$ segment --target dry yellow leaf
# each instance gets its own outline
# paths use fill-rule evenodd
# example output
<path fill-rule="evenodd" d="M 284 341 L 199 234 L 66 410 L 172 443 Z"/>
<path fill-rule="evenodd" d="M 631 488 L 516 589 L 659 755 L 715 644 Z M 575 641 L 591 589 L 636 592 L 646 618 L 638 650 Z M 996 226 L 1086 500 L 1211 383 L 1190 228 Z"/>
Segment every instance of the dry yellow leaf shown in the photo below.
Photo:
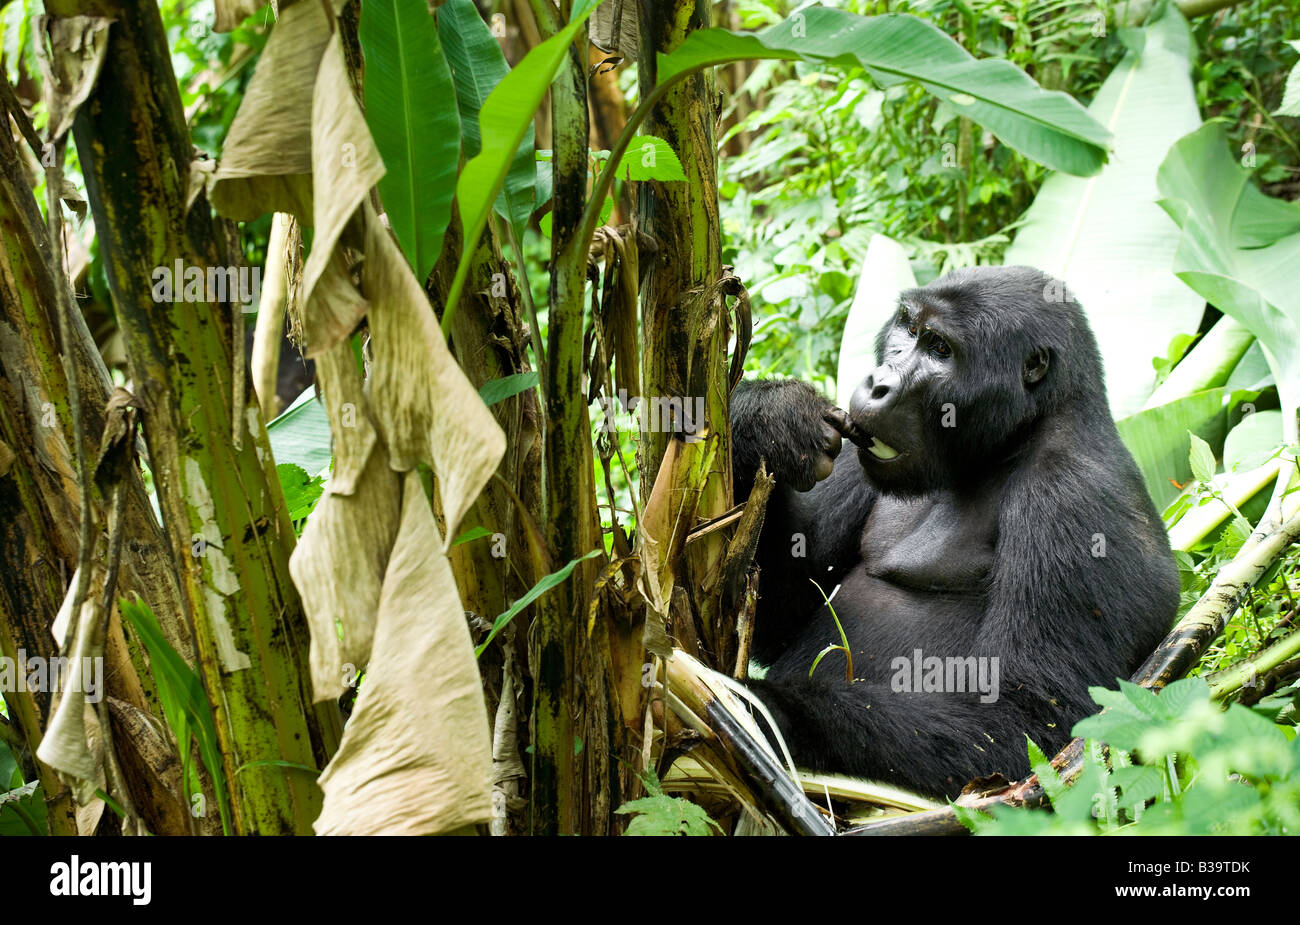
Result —
<path fill-rule="evenodd" d="M 318 779 L 324 792 L 324 807 L 314 826 L 317 834 L 436 834 L 490 819 L 491 753 L 488 719 L 471 640 L 447 557 L 438 550 L 443 543 L 416 471 L 404 476 L 401 526 L 384 580 L 371 664 L 337 754 Z"/>
<path fill-rule="evenodd" d="M 331 484 L 313 512 L 289 561 L 290 574 L 301 596 L 311 635 L 309 659 L 314 699 L 320 701 L 339 697 L 371 659 L 371 647 L 384 579 L 398 529 L 400 480 L 388 465 L 387 455 L 381 445 L 375 445 L 351 495 L 333 492 Z"/>
<path fill-rule="evenodd" d="M 312 100 L 322 56 L 331 35 L 330 24 L 320 3 L 303 1 L 285 10 L 271 33 L 227 135 L 210 189 L 211 204 L 225 217 L 246 222 L 270 211 L 291 212 L 305 225 L 312 225 L 311 179 L 312 169 L 311 140 Z"/>
<path fill-rule="evenodd" d="M 363 288 L 371 306 L 369 320 L 374 358 L 370 386 L 371 408 L 396 470 L 406 471 L 422 461 L 431 465 L 437 475 L 448 538 L 455 537 L 461 519 L 498 466 L 505 449 L 505 434 L 449 351 L 427 297 L 391 235 L 367 204 L 366 256 L 363 268 Z"/>
<path fill-rule="evenodd" d="M 42 73 L 44 94 L 49 113 L 49 139 L 61 139 L 71 128 L 76 112 L 94 87 L 101 70 L 108 43 L 109 29 L 112 19 L 88 16 L 57 17 L 38 16 L 35 23 L 37 60 Z"/>
<path fill-rule="evenodd" d="M 302 284 L 305 304 L 310 306 L 314 289 L 332 263 L 334 273 L 347 273 L 335 251 L 342 232 L 372 188 L 384 174 L 385 169 L 351 85 L 339 35 L 331 37 L 322 56 L 314 90 L 311 114 L 311 148 L 314 226 L 311 250 L 304 267 Z M 310 352 L 317 353 L 332 347 L 336 340 L 350 333 L 352 325 L 340 325 L 312 330 L 307 317 L 304 322 Z"/>
<path fill-rule="evenodd" d="M 377 434 L 370 418 L 361 375 L 348 342 L 344 341 L 316 359 L 316 378 L 330 423 L 332 439 L 333 466 L 328 485 L 330 493 L 348 495 L 354 492 L 377 441 Z"/>
<path fill-rule="evenodd" d="M 341 246 L 335 246 L 318 279 L 307 295 L 302 312 L 303 344 L 305 355 L 310 358 L 317 358 L 337 345 L 342 344 L 369 310 L 369 305 L 353 284 L 347 260 Z"/>

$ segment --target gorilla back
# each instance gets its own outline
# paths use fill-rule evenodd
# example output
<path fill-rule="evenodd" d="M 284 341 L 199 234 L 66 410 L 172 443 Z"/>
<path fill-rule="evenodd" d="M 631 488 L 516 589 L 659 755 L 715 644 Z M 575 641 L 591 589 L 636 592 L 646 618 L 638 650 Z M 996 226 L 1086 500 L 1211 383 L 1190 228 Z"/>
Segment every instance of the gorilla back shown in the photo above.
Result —
<path fill-rule="evenodd" d="M 899 310 L 876 338 L 877 368 L 857 387 L 846 415 L 804 384 L 790 381 L 742 383 L 733 396 L 733 462 L 738 495 L 747 495 L 761 459 L 777 478 L 759 546 L 760 592 L 754 642 L 755 658 L 769 667 L 765 680 L 749 682 L 770 708 L 797 761 L 807 766 L 888 781 L 932 794 L 953 795 L 971 778 L 1000 772 L 1014 779 L 1028 772 L 1025 735 L 1049 751 L 1066 743 L 1073 723 L 1094 710 L 1086 688 L 1131 675 L 1171 627 L 1178 603 L 1178 576 L 1161 521 L 1109 414 L 1097 344 L 1081 309 L 1058 282 L 1031 268 L 983 268 L 959 271 L 901 296 Z M 808 676 L 817 654 L 840 640 L 830 607 L 845 631 L 853 661 L 834 651 Z M 855 457 L 836 460 L 844 437 L 857 444 Z"/>

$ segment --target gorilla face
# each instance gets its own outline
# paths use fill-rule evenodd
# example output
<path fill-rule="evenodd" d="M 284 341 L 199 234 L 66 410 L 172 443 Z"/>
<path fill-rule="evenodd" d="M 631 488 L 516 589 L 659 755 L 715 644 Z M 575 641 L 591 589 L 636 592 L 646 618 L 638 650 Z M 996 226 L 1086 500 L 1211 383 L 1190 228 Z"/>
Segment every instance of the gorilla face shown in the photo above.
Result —
<path fill-rule="evenodd" d="M 877 367 L 856 389 L 849 404 L 849 420 L 860 436 L 858 458 L 869 481 L 884 493 L 917 494 L 975 479 L 1003 460 L 1009 447 L 1023 446 L 1024 431 L 1042 413 L 1040 388 L 1052 367 L 1052 356 L 1068 348 L 1066 342 L 1052 343 L 1046 331 L 1070 331 L 1077 306 L 1046 303 L 1030 281 L 1026 292 L 1008 291 L 1006 275 L 970 270 L 902 294 L 898 311 L 877 337 Z"/>
<path fill-rule="evenodd" d="M 944 470 L 934 431 L 941 423 L 934 413 L 939 410 L 936 398 L 955 374 L 954 337 L 931 312 L 924 316 L 906 303 L 882 331 L 878 343 L 878 366 L 854 391 L 848 413 L 855 428 L 868 437 L 858 448 L 859 461 L 871 482 L 886 491 L 925 491 L 940 481 Z"/>

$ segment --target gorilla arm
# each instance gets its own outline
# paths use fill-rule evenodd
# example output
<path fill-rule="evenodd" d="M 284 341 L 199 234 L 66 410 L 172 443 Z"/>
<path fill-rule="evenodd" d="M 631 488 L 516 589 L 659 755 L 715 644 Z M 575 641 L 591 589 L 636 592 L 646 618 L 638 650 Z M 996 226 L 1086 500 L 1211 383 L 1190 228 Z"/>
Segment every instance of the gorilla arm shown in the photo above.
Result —
<path fill-rule="evenodd" d="M 837 580 L 857 559 L 862 528 L 875 497 L 854 458 L 832 463 L 842 446 L 839 431 L 845 416 L 807 384 L 794 381 L 745 381 L 741 382 L 732 397 L 733 469 L 738 501 L 748 496 L 761 461 L 778 481 L 769 498 L 755 562 L 760 566 L 761 581 L 754 644 L 755 657 L 763 663 L 773 659 L 821 606 L 824 600 L 810 579 L 815 579 L 828 594 Z"/>

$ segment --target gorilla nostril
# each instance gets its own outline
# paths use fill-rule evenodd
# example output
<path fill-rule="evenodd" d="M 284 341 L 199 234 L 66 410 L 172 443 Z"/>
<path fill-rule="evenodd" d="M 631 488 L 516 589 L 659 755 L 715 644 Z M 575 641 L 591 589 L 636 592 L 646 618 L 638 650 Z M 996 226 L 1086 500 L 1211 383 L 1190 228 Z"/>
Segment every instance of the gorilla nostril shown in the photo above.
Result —
<path fill-rule="evenodd" d="M 874 386 L 871 390 L 870 395 L 873 400 L 879 400 L 884 398 L 890 391 L 889 386 L 884 384 L 880 384 Z"/>

